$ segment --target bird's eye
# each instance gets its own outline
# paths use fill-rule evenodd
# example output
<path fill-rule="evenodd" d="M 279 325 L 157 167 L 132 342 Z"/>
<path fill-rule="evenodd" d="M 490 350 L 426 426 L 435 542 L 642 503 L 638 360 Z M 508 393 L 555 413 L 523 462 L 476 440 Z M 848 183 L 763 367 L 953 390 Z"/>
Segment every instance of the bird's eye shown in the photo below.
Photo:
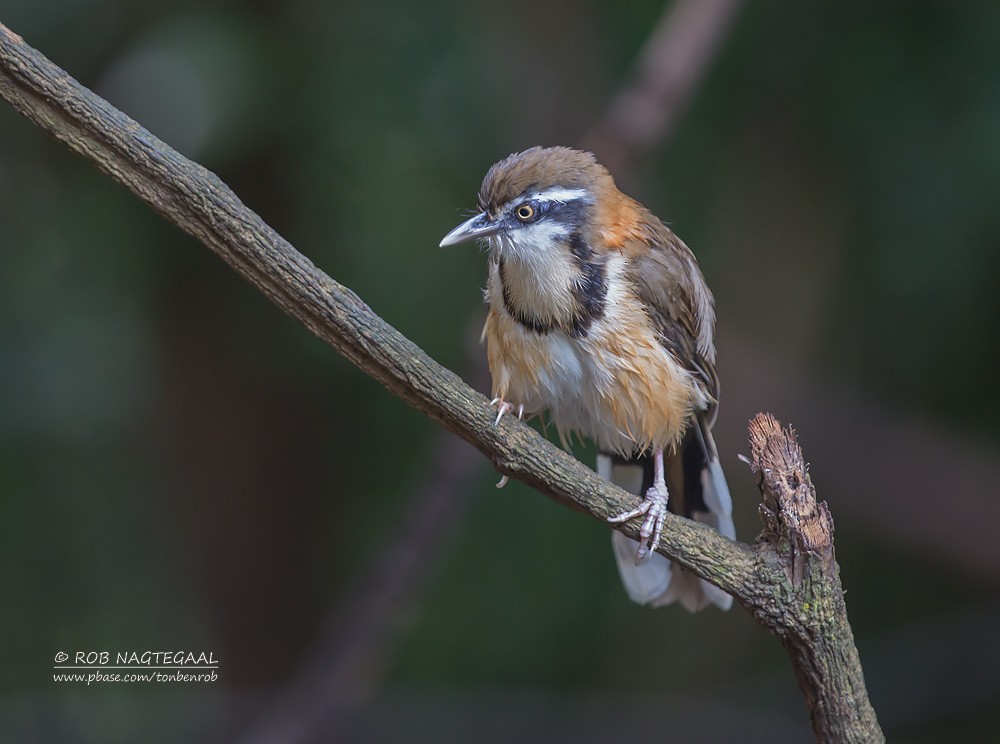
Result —
<path fill-rule="evenodd" d="M 532 205 L 525 203 L 517 207 L 515 211 L 516 217 L 523 222 L 527 222 L 531 220 L 535 217 L 536 211 Z"/>

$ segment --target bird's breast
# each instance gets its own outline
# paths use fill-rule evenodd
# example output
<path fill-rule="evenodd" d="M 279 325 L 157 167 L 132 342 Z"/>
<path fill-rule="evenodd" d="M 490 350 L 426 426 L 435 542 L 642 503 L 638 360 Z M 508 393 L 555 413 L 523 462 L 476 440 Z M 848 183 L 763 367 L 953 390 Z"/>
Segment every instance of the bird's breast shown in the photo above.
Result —
<path fill-rule="evenodd" d="M 545 410 L 562 432 L 574 432 L 591 438 L 602 448 L 628 452 L 649 447 L 670 446 L 682 436 L 692 411 L 707 404 L 693 378 L 660 343 L 638 298 L 621 276 L 625 258 L 614 256 L 608 261 L 606 295 L 599 314 L 592 316 L 585 333 L 575 333 L 572 326 L 553 326 L 541 332 L 517 318 L 503 298 L 503 284 L 496 272 L 492 270 L 486 296 L 490 307 L 484 332 L 495 394 L 535 414 Z"/>

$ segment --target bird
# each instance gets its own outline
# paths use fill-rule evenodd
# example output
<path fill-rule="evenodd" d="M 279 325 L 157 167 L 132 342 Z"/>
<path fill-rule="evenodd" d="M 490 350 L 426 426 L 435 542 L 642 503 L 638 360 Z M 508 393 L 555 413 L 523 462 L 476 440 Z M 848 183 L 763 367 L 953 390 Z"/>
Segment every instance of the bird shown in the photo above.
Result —
<path fill-rule="evenodd" d="M 612 531 L 613 550 L 627 595 L 638 604 L 658 606 L 677 601 L 691 612 L 713 604 L 725 610 L 731 606 L 731 596 L 656 552 L 668 510 L 707 524 L 734 539 L 731 498 L 712 433 L 720 396 L 714 339 L 715 303 L 692 250 L 651 211 L 619 190 L 610 172 L 589 152 L 567 147 L 535 147 L 504 158 L 488 169 L 479 191 L 475 213 L 440 240 L 441 248 L 475 240 L 488 252 L 488 279 L 483 295 L 488 309 L 482 337 L 486 345 L 497 425 L 505 414 L 542 415 L 555 426 L 564 444 L 574 436 L 589 438 L 597 446 L 597 473 L 643 497 L 638 507 L 608 519 L 616 524 L 642 519 L 638 542 Z"/>

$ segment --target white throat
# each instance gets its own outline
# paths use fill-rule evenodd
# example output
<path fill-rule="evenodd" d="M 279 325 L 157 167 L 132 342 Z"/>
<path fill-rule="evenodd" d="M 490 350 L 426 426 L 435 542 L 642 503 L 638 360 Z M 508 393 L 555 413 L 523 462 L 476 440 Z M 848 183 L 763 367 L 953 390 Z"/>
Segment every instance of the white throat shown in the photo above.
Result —
<path fill-rule="evenodd" d="M 564 225 L 542 222 L 523 227 L 497 240 L 496 252 L 503 264 L 503 290 L 512 304 L 540 321 L 563 321 L 570 317 L 574 307 L 573 290 L 579 279 L 579 270 L 573 261 L 567 246 L 569 235 Z"/>

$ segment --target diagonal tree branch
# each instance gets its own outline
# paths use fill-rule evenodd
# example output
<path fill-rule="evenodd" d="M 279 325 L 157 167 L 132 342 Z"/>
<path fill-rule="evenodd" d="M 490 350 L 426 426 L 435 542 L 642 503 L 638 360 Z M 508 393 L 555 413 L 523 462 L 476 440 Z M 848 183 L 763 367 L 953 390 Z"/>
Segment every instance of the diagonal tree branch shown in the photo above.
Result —
<path fill-rule="evenodd" d="M 202 242 L 282 308 L 385 387 L 477 447 L 503 473 L 520 480 L 565 505 L 601 521 L 636 504 L 636 497 L 609 483 L 511 416 L 496 427 L 486 400 L 377 316 L 357 295 L 322 272 L 251 211 L 213 173 L 177 153 L 0 25 L 0 95 L 21 113 L 124 185 L 173 223 Z M 825 741 L 881 741 L 881 733 L 865 691 L 861 667 L 848 623 L 832 546 L 832 524 L 825 506 L 818 506 L 794 436 L 767 416 L 755 420 L 753 464 L 764 492 L 765 537 L 755 548 L 728 539 L 706 526 L 670 515 L 658 550 L 730 593 L 788 648 L 818 736 Z M 620 530 L 637 538 L 637 525 L 627 523 Z"/>
<path fill-rule="evenodd" d="M 559 502 L 601 520 L 637 505 L 636 497 L 611 484 L 511 416 L 495 427 L 487 399 L 437 363 L 373 312 L 355 293 L 323 273 L 242 203 L 216 175 L 178 153 L 100 97 L 86 89 L 4 27 L 0 25 L 0 95 L 23 114 L 124 185 L 169 220 L 207 246 L 290 315 L 395 394 L 477 447 L 501 472 L 525 482 Z M 663 541 L 668 554 L 734 593 L 750 571 L 750 551 L 707 527 L 675 517 L 667 524 L 671 539 Z M 638 536 L 634 524 L 625 533 Z M 723 560 L 731 570 L 719 570 Z"/>

